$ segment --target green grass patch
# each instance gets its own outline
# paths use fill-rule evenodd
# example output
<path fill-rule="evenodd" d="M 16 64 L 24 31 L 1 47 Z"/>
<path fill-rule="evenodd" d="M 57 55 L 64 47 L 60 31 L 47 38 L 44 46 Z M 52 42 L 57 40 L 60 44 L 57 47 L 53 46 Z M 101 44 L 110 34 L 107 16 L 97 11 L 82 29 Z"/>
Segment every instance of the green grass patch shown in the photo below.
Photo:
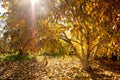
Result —
<path fill-rule="evenodd" d="M 12 61 L 25 60 L 30 60 L 32 57 L 29 55 L 25 55 L 13 54 L 0 54 L 0 61 Z"/>

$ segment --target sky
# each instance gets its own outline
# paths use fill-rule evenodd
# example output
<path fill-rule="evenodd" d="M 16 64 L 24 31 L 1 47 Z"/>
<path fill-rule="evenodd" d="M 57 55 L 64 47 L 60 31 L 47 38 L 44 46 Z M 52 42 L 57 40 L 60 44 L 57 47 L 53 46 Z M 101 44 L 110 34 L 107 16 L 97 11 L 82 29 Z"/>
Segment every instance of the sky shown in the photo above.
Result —
<path fill-rule="evenodd" d="M 0 19 L 0 37 L 4 36 L 3 35 L 3 29 L 5 25 L 5 21 L 2 19 Z M 2 4 L 1 0 L 0 3 L 0 15 L 1 17 L 3 13 L 7 11 L 1 6 Z"/>
<path fill-rule="evenodd" d="M 1 0 L 0 3 L 0 15 L 1 17 L 3 13 L 7 11 L 1 6 L 2 4 Z M 1 28 L 1 23 L 3 25 L 1 22 L 4 22 L 2 21 L 4 20 L 0 19 L 0 26 Z"/>
<path fill-rule="evenodd" d="M 0 14 L 1 12 L 0 17 L 1 15 L 1 14 L 5 12 L 6 10 L 1 6 L 2 4 L 1 0 L 0 3 Z"/>

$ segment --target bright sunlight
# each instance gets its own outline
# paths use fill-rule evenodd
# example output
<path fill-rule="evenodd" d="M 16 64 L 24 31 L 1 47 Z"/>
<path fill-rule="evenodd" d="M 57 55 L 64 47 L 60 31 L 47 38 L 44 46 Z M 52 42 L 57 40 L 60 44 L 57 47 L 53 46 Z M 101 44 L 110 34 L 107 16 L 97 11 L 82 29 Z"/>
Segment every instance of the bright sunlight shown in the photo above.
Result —
<path fill-rule="evenodd" d="M 43 15 L 47 15 L 49 11 L 47 4 L 46 5 L 45 1 L 39 0 L 31 0 L 32 13 L 38 14 L 37 13 L 37 12 L 41 12 L 39 14 Z"/>
<path fill-rule="evenodd" d="M 40 0 L 31 0 L 32 5 L 34 5 Z"/>

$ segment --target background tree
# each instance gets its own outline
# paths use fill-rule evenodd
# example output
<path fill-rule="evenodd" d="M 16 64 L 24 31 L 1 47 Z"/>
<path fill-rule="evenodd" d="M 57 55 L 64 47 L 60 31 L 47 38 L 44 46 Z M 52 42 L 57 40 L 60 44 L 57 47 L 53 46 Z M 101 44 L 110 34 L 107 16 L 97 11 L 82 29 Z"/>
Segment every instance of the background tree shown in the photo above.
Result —
<path fill-rule="evenodd" d="M 62 50 L 60 49 L 59 48 L 60 44 L 58 38 L 54 36 L 53 31 L 54 30 L 50 30 L 50 28 L 46 27 L 47 25 L 43 24 L 45 25 L 41 24 L 47 21 L 43 20 L 45 18 L 50 15 L 48 13 L 48 12 L 50 9 L 46 3 L 44 1 L 38 0 L 31 1 L 27 0 L 26 1 L 22 0 L 4 0 L 3 2 L 4 8 L 6 8 L 8 12 L 7 21 L 6 19 L 7 25 L 5 28 L 6 32 L 5 31 L 4 38 L 6 42 L 8 39 L 10 46 L 11 50 L 13 50 L 15 52 L 19 51 L 22 55 L 23 54 L 27 52 L 31 52 L 30 53 L 38 51 L 41 49 L 45 49 L 43 51 L 45 52 L 58 53 Z"/>
<path fill-rule="evenodd" d="M 39 38 L 38 28 L 39 20 L 43 17 L 38 17 L 40 16 L 41 16 L 41 15 L 40 11 L 37 11 L 40 6 L 38 6 L 42 3 L 38 1 L 34 5 L 33 2 L 29 1 L 25 0 L 27 1 L 21 0 L 23 1 L 19 0 L 4 0 L 3 6 L 4 5 L 7 9 L 9 14 L 8 14 L 7 18 L 6 22 L 7 20 L 7 26 L 5 27 L 6 31 L 6 33 L 4 35 L 5 40 L 6 40 L 10 38 L 9 42 L 10 46 L 10 48 L 14 50 L 14 52 L 21 51 L 21 55 L 22 54 L 29 51 L 30 52 L 35 52 L 39 50 L 39 47 L 35 46 L 38 44 Z"/>

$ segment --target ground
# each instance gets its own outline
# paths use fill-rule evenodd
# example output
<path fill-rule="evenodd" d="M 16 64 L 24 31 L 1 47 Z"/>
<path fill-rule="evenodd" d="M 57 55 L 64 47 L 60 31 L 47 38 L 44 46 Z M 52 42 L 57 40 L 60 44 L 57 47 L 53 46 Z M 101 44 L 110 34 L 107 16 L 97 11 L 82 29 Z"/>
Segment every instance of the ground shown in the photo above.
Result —
<path fill-rule="evenodd" d="M 78 59 L 75 57 L 68 57 L 70 56 L 56 58 L 50 57 L 48 59 L 48 64 L 46 65 L 45 66 L 43 60 L 42 62 L 42 57 L 38 56 L 37 59 L 20 61 L 21 60 L 15 61 L 8 61 L 0 62 L 0 80 L 119 80 L 120 78 L 120 62 L 116 62 L 109 60 L 95 60 L 91 66 L 90 70 L 86 71 L 81 71 L 81 65 L 79 59 Z"/>

